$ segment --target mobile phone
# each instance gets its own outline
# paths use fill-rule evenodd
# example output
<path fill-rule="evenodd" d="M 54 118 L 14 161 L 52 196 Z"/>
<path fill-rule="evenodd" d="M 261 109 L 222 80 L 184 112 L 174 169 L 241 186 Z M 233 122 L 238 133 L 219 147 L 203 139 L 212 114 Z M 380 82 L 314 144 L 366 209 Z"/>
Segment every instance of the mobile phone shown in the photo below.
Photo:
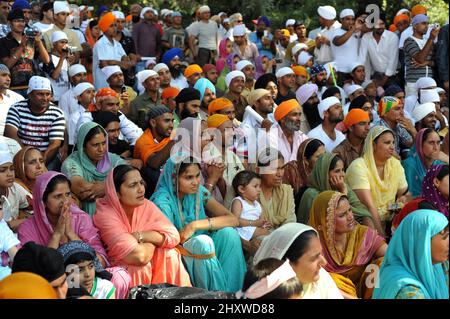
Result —
<path fill-rule="evenodd" d="M 275 62 L 278 64 L 283 63 L 283 59 L 275 59 Z"/>
<path fill-rule="evenodd" d="M 121 91 L 122 95 L 124 93 L 126 93 L 127 89 L 125 85 L 123 86 L 122 86 Z"/>

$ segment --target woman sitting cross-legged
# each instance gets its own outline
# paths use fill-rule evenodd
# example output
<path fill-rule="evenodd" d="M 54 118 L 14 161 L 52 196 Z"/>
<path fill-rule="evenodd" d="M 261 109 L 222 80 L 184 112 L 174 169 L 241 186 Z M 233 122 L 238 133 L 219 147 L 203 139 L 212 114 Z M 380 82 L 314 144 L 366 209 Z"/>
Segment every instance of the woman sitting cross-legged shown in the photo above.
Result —
<path fill-rule="evenodd" d="M 189 276 L 182 263 L 180 253 L 174 249 L 180 241 L 180 237 L 176 228 L 153 203 L 145 198 L 145 184 L 138 170 L 128 165 L 119 165 L 110 172 L 105 183 L 105 197 L 97 201 L 97 211 L 93 218 L 95 225 L 99 229 L 101 237 L 107 248 L 107 252 L 112 264 L 126 268 L 132 277 L 131 286 L 146 284 L 168 283 L 180 286 L 191 286 Z"/>
<path fill-rule="evenodd" d="M 206 188 L 200 184 L 200 166 L 194 158 L 185 153 L 177 153 L 170 158 L 165 165 L 155 192 L 151 199 L 177 228 L 180 234 L 181 249 L 183 256 L 183 260 L 189 273 L 194 286 L 211 290 L 219 290 L 235 292 L 241 289 L 246 270 L 242 247 L 239 234 L 233 227 L 238 226 L 238 219 L 228 210 L 214 199 Z"/>

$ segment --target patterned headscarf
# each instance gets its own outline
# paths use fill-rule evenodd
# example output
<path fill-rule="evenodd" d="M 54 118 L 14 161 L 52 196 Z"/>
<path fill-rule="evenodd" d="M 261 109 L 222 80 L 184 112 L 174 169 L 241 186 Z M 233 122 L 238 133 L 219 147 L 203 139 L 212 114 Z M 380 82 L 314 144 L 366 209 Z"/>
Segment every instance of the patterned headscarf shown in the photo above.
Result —
<path fill-rule="evenodd" d="M 438 175 L 443 168 L 448 165 L 440 164 L 433 166 L 428 170 L 422 183 L 422 192 L 421 197 L 435 205 L 438 211 L 439 211 L 448 217 L 449 213 L 449 203 L 448 199 L 445 199 L 442 193 L 438 190 L 433 181 Z"/>
<path fill-rule="evenodd" d="M 378 113 L 381 118 L 383 116 L 387 113 L 393 108 L 397 106 L 400 102 L 397 98 L 390 96 L 384 96 L 380 101 L 378 105 Z"/>
<path fill-rule="evenodd" d="M 325 67 L 321 64 L 316 64 L 318 65 L 313 66 L 310 71 L 311 76 L 313 76 L 320 73 L 325 71 L 326 73 L 326 71 Z"/>

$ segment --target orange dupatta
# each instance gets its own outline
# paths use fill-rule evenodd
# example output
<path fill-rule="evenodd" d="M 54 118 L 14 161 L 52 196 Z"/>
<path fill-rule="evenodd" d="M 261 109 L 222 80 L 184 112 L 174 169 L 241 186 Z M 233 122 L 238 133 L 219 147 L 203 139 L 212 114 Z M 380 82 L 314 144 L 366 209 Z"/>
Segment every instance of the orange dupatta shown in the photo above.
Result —
<path fill-rule="evenodd" d="M 139 158 L 143 161 L 146 166 L 147 164 L 148 158 L 153 154 L 163 149 L 170 141 L 170 137 L 164 139 L 157 144 L 154 139 L 150 129 L 148 127 L 144 133 L 137 141 L 134 150 L 134 158 Z"/>

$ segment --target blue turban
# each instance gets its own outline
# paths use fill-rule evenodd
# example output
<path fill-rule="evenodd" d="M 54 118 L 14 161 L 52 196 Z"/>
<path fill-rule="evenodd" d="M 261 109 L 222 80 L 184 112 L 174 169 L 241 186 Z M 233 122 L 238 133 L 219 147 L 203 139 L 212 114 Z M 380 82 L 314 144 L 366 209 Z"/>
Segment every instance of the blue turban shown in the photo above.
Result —
<path fill-rule="evenodd" d="M 164 54 L 162 57 L 162 61 L 160 62 L 167 64 L 165 65 L 169 65 L 170 61 L 177 56 L 181 59 L 184 57 L 183 54 L 182 50 L 179 48 L 173 48 L 164 53 Z"/>
<path fill-rule="evenodd" d="M 16 0 L 13 4 L 11 8 L 11 12 L 12 11 L 17 8 L 20 9 L 31 9 L 31 6 L 27 0 Z"/>
<path fill-rule="evenodd" d="M 326 71 L 325 67 L 321 64 L 316 64 L 318 65 L 313 66 L 310 71 L 311 76 L 318 74 L 318 73 Z"/>
<path fill-rule="evenodd" d="M 97 11 L 96 12 L 97 17 L 100 17 L 101 14 L 106 11 L 109 11 L 109 8 L 105 5 L 101 5 Z"/>
<path fill-rule="evenodd" d="M 271 25 L 271 23 L 269 19 L 265 16 L 260 16 L 258 19 L 258 24 L 260 21 L 264 22 L 266 27 L 270 27 Z"/>
<path fill-rule="evenodd" d="M 195 88 L 200 94 L 200 101 L 203 101 L 204 93 L 205 95 L 205 91 L 208 87 L 215 95 L 216 93 L 216 89 L 212 82 L 209 80 L 205 78 L 202 78 L 198 80 L 194 86 L 194 90 Z"/>
<path fill-rule="evenodd" d="M 415 16 L 414 17 L 412 20 L 412 24 L 414 25 L 419 24 L 423 22 L 429 22 L 429 21 L 428 17 L 424 14 L 419 14 Z"/>

